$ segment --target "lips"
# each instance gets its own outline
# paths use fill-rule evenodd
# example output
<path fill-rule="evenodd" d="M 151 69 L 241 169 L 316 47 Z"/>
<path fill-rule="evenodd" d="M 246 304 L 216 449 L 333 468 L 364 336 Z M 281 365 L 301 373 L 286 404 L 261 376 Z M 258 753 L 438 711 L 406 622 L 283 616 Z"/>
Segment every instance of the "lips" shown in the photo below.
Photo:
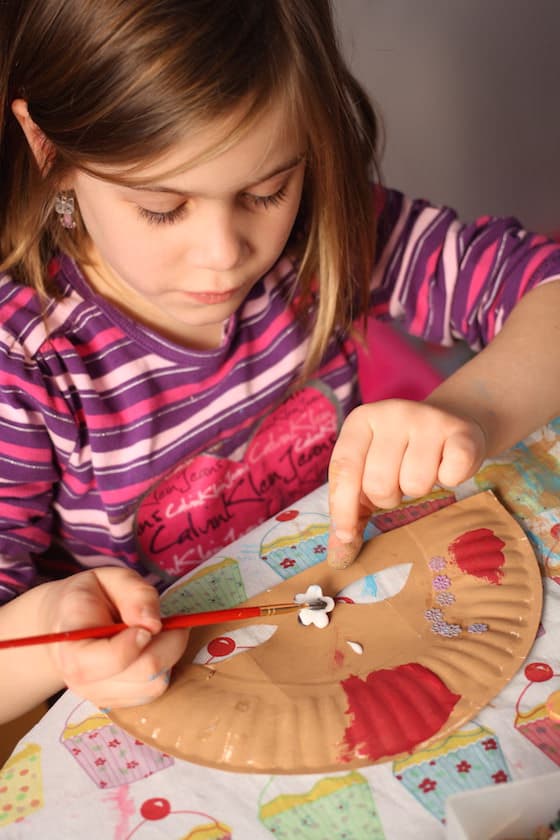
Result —
<path fill-rule="evenodd" d="M 188 291 L 184 293 L 188 298 L 199 303 L 208 305 L 224 303 L 229 301 L 240 292 L 240 287 L 223 292 L 196 292 Z"/>

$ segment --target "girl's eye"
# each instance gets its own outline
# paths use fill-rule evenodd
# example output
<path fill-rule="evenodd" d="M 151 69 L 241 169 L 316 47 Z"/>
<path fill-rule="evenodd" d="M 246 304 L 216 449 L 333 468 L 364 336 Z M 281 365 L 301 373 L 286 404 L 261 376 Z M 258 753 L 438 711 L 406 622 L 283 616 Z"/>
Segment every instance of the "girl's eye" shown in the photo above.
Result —
<path fill-rule="evenodd" d="M 187 203 L 183 203 L 173 210 L 167 211 L 155 211 L 139 206 L 137 208 L 140 215 L 151 224 L 172 224 L 180 220 L 185 214 L 187 210 Z M 273 194 L 264 196 L 247 193 L 242 194 L 243 199 L 251 204 L 255 207 L 267 209 L 273 206 L 278 206 L 286 198 L 287 190 L 286 184 Z"/>
<path fill-rule="evenodd" d="M 180 220 L 185 214 L 187 207 L 186 203 L 184 203 L 170 211 L 154 211 L 138 206 L 138 210 L 142 218 L 146 219 L 151 224 L 172 224 Z"/>
<path fill-rule="evenodd" d="M 245 193 L 244 196 L 247 200 L 255 206 L 267 209 L 273 206 L 278 206 L 286 198 L 287 190 L 285 185 L 272 195 L 262 196 L 256 195 L 249 193 Z"/>

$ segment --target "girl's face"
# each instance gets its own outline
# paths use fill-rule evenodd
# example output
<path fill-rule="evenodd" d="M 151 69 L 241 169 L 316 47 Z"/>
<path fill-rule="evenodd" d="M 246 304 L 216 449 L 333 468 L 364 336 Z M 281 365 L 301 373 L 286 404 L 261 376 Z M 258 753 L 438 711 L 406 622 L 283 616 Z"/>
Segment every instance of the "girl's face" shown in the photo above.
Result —
<path fill-rule="evenodd" d="M 180 174 L 162 178 L 157 172 L 172 171 L 207 150 L 235 124 L 230 119 L 214 123 L 176 147 L 156 165 L 147 166 L 140 174 L 141 186 L 125 187 L 112 182 L 110 171 L 101 179 L 77 170 L 68 186 L 74 189 L 83 221 L 91 239 L 90 266 L 83 266 L 89 281 L 97 292 L 140 321 L 187 347 L 210 348 L 220 344 L 224 322 L 240 305 L 254 284 L 279 258 L 291 231 L 300 204 L 304 175 L 304 141 L 288 120 L 284 106 L 271 107 L 242 138 L 227 150 L 206 161 L 181 170 Z"/>

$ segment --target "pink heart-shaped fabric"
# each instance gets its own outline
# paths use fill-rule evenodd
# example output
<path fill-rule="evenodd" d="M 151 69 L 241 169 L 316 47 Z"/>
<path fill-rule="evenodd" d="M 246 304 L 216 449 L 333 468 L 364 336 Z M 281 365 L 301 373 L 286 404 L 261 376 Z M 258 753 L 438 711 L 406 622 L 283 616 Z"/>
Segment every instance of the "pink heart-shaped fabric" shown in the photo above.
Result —
<path fill-rule="evenodd" d="M 321 383 L 316 387 L 308 386 L 290 396 L 259 423 L 248 443 L 242 457 L 235 459 L 204 453 L 187 458 L 154 484 L 150 491 L 141 498 L 135 520 L 135 529 L 139 554 L 145 566 L 155 571 L 166 580 L 173 580 L 189 571 L 230 543 L 325 482 L 329 460 L 339 427 L 339 409 L 335 394 Z"/>

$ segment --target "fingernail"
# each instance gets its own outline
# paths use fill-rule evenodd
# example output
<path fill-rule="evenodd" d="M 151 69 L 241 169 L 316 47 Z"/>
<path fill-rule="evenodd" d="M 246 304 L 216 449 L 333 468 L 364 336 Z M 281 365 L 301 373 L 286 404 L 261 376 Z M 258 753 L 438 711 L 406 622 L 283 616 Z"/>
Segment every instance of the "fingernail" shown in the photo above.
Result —
<path fill-rule="evenodd" d="M 341 542 L 345 544 L 350 543 L 356 539 L 356 535 L 354 532 L 343 529 L 335 529 L 334 533 L 337 539 Z"/>
<path fill-rule="evenodd" d="M 152 634 L 147 630 L 143 628 L 137 630 L 135 641 L 136 640 L 137 648 L 142 649 L 148 645 L 152 638 Z"/>

